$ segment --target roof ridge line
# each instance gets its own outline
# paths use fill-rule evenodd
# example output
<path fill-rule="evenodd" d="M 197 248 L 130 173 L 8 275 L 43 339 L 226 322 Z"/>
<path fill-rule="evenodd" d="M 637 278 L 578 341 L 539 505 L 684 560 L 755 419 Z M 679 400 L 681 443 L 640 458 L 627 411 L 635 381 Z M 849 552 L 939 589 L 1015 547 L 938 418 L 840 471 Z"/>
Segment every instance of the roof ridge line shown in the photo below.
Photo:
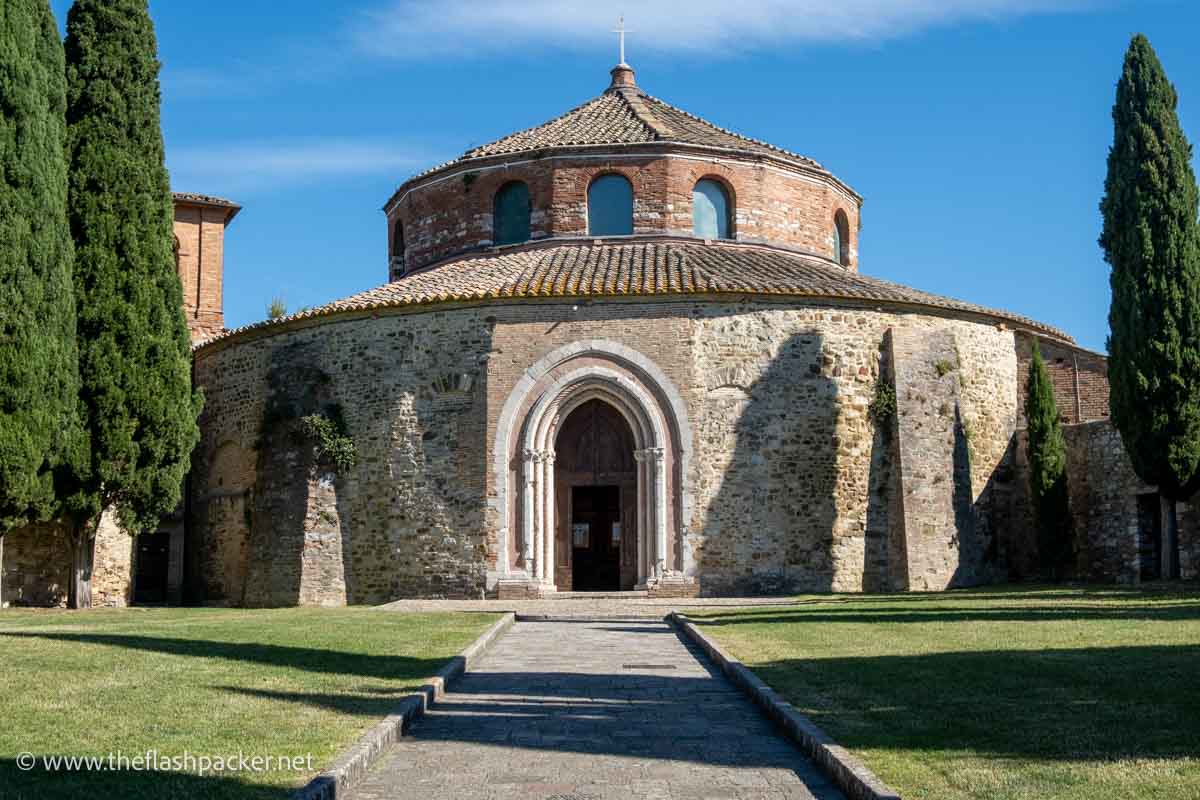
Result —
<path fill-rule="evenodd" d="M 659 140 L 668 140 L 678 134 L 671 127 L 658 118 L 642 99 L 649 95 L 635 87 L 623 88 L 606 90 L 619 96 L 629 108 L 637 120 L 652 134 Z"/>
<path fill-rule="evenodd" d="M 642 92 L 642 96 L 649 101 L 660 104 L 673 112 L 710 127 L 722 133 L 752 144 L 764 147 L 793 159 L 798 159 L 823 170 L 826 168 L 819 162 L 812 158 L 778 146 L 766 141 L 754 138 L 730 129 L 725 128 L 697 115 L 676 106 L 648 93 Z"/>
<path fill-rule="evenodd" d="M 451 160 L 425 171 L 426 174 L 464 159 L 473 158 L 471 154 L 482 149 L 494 146 L 500 143 L 529 132 L 548 127 L 570 116 L 603 99 L 606 93 L 602 93 L 587 100 L 555 117 L 541 123 L 524 128 L 468 149 L 462 154 Z"/>

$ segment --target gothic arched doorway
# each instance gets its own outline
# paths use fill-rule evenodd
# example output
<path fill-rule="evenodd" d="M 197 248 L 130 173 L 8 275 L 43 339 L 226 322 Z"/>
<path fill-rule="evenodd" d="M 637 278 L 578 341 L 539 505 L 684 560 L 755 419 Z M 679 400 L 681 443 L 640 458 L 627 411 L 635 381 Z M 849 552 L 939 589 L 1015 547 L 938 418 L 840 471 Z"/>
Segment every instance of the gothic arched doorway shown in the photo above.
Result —
<path fill-rule="evenodd" d="M 582 591 L 611 591 L 632 589 L 640 577 L 637 522 L 638 484 L 634 434 L 629 424 L 616 408 L 600 399 L 589 399 L 572 410 L 562 423 L 555 442 L 555 502 L 559 512 L 557 560 L 554 581 L 558 589 Z"/>

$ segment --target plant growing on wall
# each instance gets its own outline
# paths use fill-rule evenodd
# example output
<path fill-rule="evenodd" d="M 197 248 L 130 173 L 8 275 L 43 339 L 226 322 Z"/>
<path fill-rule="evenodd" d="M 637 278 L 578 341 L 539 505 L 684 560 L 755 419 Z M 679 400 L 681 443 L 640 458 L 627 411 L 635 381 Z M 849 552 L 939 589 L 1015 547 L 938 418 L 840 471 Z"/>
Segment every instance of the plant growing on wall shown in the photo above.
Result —
<path fill-rule="evenodd" d="M 300 418 L 301 429 L 306 439 L 312 443 L 317 460 L 327 459 L 333 463 L 338 473 L 345 473 L 355 465 L 357 454 L 353 440 L 346 434 L 339 415 L 313 414 Z"/>
<path fill-rule="evenodd" d="M 101 509 L 114 508 L 125 531 L 135 534 L 152 529 L 178 505 L 191 451 L 198 438 L 197 419 L 202 401 L 191 385 L 190 341 L 182 309 L 182 292 L 173 257 L 173 205 L 164 160 L 155 33 L 145 0 L 77 0 L 67 15 L 66 56 L 70 227 L 76 250 L 75 268 L 81 396 L 89 447 L 88 468 L 75 471 L 76 488 L 89 501 L 72 513 L 74 566 L 68 601 L 75 607 L 90 606 L 90 576 L 95 534 Z"/>
<path fill-rule="evenodd" d="M 285 299 L 279 295 L 275 295 L 266 306 L 266 315 L 268 320 L 276 320 L 287 316 L 288 310 Z"/>
<path fill-rule="evenodd" d="M 1110 335 L 1108 341 L 1111 416 L 1139 477 L 1174 502 L 1190 496 L 1200 480 L 1200 230 L 1198 226 L 1198 189 L 1190 163 L 1192 151 L 1176 117 L 1177 95 L 1147 38 L 1138 34 L 1128 48 L 1113 110 L 1114 136 L 1101 208 L 1104 222 L 1100 242 L 1111 269 Z M 1170 501 L 1167 524 L 1168 552 L 1176 552 L 1177 525 L 1175 503 Z M 1173 576 L 1179 565 L 1171 563 Z"/>
<path fill-rule="evenodd" d="M 1026 390 L 1025 413 L 1027 422 L 1030 486 L 1037 536 L 1039 557 L 1043 568 L 1049 577 L 1059 579 L 1069 563 L 1073 548 L 1066 467 L 1066 447 L 1051 380 L 1038 346 L 1035 341 Z"/>
<path fill-rule="evenodd" d="M 868 415 L 875 424 L 881 426 L 886 424 L 895 416 L 897 400 L 894 388 L 882 375 L 876 381 L 873 395 L 868 407 Z"/>
<path fill-rule="evenodd" d="M 67 194 L 64 54 L 57 26 L 46 0 L 4 0 L 0 5 L 0 534 L 31 522 L 49 519 L 59 513 L 55 480 L 78 455 L 82 440 L 78 412 L 78 379 L 71 241 L 67 218 Z"/>

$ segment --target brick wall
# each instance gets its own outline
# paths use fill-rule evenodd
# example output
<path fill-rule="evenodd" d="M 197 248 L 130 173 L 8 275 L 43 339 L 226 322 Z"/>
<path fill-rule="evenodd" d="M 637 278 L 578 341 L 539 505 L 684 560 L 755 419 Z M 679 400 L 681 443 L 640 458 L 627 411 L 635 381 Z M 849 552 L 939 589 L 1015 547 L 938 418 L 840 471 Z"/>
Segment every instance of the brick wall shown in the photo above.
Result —
<path fill-rule="evenodd" d="M 692 236 L 692 190 L 698 179 L 715 178 L 727 188 L 734 211 L 734 235 L 739 241 L 766 242 L 832 258 L 834 216 L 841 209 L 849 221 L 849 269 L 858 270 L 859 205 L 834 184 L 759 161 L 705 157 L 642 155 L 614 151 L 610 158 L 547 157 L 530 160 L 525 155 L 502 168 L 439 175 L 406 191 L 388 214 L 388 255 L 394 253 L 396 220 L 402 223 L 405 248 L 405 266 L 409 271 L 466 251 L 493 245 L 493 201 L 496 191 L 507 182 L 520 179 L 529 185 L 532 207 L 531 238 L 587 236 L 587 188 L 597 175 L 614 172 L 627 176 L 634 188 L 634 233 Z"/>
<path fill-rule="evenodd" d="M 183 290 L 184 310 L 194 343 L 224 330 L 223 301 L 223 263 L 225 231 L 231 209 L 185 202 L 177 199 L 175 205 L 174 234 L 178 243 L 177 264 Z"/>
<path fill-rule="evenodd" d="M 1109 419 L 1109 389 L 1107 371 L 1107 359 L 1102 355 L 1041 337 L 1035 337 L 1054 387 L 1056 401 L 1062 421 L 1068 424 Z M 1021 424 L 1024 425 L 1024 401 L 1034 336 L 1025 332 L 1017 334 L 1018 379 L 1021 390 Z"/>

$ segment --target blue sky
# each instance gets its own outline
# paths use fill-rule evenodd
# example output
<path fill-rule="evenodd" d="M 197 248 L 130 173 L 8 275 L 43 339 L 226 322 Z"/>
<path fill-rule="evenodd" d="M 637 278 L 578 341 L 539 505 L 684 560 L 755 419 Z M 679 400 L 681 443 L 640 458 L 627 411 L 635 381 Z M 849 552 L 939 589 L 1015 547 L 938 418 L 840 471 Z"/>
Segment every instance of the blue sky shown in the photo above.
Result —
<path fill-rule="evenodd" d="M 627 57 L 646 91 L 723 126 L 816 158 L 866 197 L 860 252 L 863 273 L 1026 315 L 1063 328 L 1087 348 L 1105 349 L 1109 273 L 1096 243 L 1114 86 L 1129 37 L 1140 30 L 1149 36 L 1181 94 L 1181 120 L 1192 140 L 1200 139 L 1200 5 L 1191 0 L 702 0 L 683 3 L 643 0 L 624 9 L 630 33 Z M 282 293 L 291 308 L 322 303 L 386 281 L 386 226 L 380 207 L 405 177 L 479 144 L 550 118 L 603 91 L 617 54 L 612 28 L 621 7 L 579 1 L 374 0 L 342 2 L 244 0 L 220 5 L 151 0 L 163 65 L 163 122 L 174 189 L 227 196 L 245 206 L 228 233 L 225 270 L 227 324 L 237 326 L 263 318 L 270 297 Z M 51 2 L 63 24 L 70 0 Z"/>

